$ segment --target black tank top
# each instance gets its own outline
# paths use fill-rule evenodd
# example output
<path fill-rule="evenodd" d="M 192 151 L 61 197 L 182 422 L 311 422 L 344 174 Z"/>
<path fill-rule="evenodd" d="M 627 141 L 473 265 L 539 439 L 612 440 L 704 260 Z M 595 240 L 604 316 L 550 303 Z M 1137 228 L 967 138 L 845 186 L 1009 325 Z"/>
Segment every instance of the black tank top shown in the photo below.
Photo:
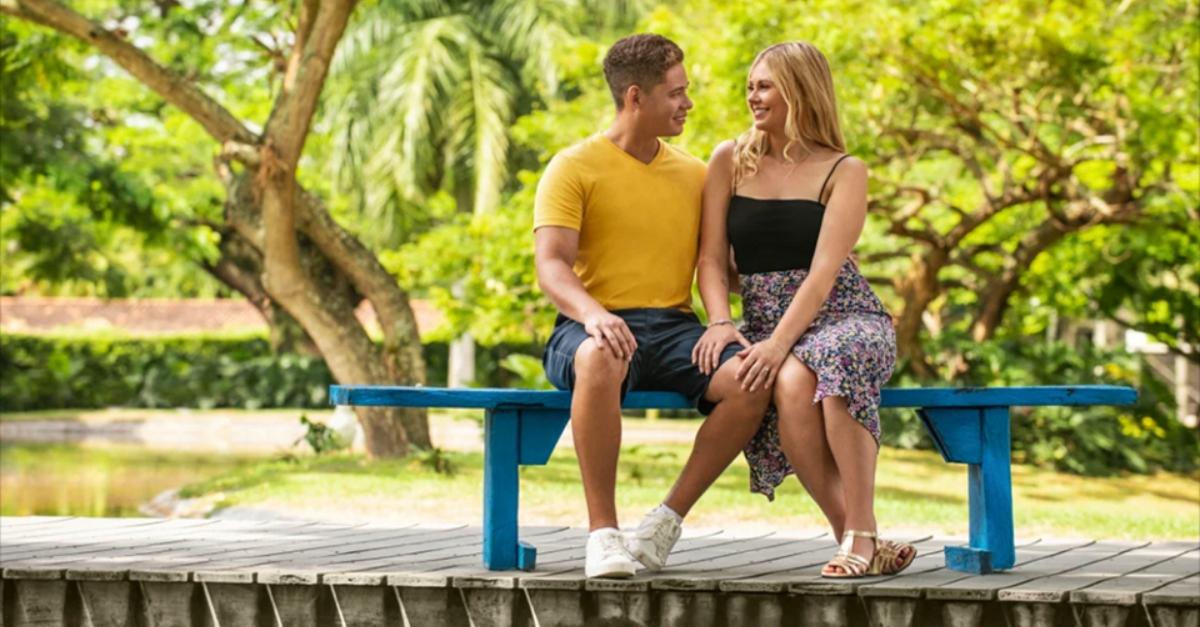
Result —
<path fill-rule="evenodd" d="M 759 199 L 734 194 L 730 200 L 727 216 L 727 231 L 740 275 L 783 270 L 810 269 L 825 212 L 825 206 L 821 201 L 825 188 L 835 169 L 848 155 L 843 155 L 831 168 L 816 199 Z"/>

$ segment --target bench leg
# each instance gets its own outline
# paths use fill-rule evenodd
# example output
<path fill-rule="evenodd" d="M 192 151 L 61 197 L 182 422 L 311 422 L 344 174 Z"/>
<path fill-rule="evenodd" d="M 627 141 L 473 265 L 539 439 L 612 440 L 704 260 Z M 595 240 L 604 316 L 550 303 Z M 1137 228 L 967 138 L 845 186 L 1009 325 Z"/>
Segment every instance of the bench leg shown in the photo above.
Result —
<path fill-rule="evenodd" d="M 975 573 L 983 573 L 1011 568 L 1015 562 L 1012 498 L 1010 421 L 1008 408 L 989 407 L 980 411 L 980 462 L 969 464 L 969 479 L 970 541 L 968 547 L 946 547 L 945 552 L 948 568 Z"/>
<path fill-rule="evenodd" d="M 518 412 L 513 410 L 487 410 L 485 417 L 483 558 L 484 567 L 491 570 L 509 570 L 518 567 L 518 507 L 519 495 L 518 462 L 519 451 Z M 529 564 L 535 561 L 522 550 L 522 564 Z"/>

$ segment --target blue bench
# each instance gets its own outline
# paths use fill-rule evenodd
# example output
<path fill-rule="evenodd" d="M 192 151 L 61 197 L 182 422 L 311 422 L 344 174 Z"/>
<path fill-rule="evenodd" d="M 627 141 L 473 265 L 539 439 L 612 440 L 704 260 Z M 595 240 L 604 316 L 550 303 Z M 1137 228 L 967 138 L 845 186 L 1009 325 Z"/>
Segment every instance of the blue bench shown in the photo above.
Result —
<path fill-rule="evenodd" d="M 969 465 L 969 545 L 944 548 L 947 567 L 964 572 L 984 573 L 1011 568 L 1015 561 L 1010 462 L 1010 407 L 1044 406 L 1128 405 L 1138 397 L 1132 388 L 1119 386 L 1059 386 L 1049 387 L 965 388 L 896 388 L 883 390 L 882 407 L 916 408 L 938 451 L 947 462 Z M 518 540 L 519 465 L 545 465 L 569 419 L 570 393 L 561 391 L 344 385 L 331 387 L 332 405 L 485 409 L 483 563 L 490 570 L 533 569 L 536 563 L 536 548 Z M 623 402 L 626 409 L 690 409 L 683 396 L 669 392 L 631 392 Z"/>

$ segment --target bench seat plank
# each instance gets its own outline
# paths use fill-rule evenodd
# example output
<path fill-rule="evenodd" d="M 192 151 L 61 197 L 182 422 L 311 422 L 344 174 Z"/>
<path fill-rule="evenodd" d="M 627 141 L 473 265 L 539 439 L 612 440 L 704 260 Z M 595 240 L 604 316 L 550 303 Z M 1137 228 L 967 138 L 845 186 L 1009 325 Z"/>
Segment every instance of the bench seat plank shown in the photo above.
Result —
<path fill-rule="evenodd" d="M 887 388 L 882 391 L 881 407 L 980 407 L 1114 405 L 1130 404 L 1136 400 L 1136 391 L 1124 386 L 1083 385 L 1079 386 L 1043 386 L 975 388 Z M 339 405 L 487 409 L 499 407 L 565 409 L 570 407 L 570 392 L 561 391 L 496 388 L 445 388 L 393 386 L 331 385 L 331 404 Z M 683 396 L 673 392 L 649 391 L 635 391 L 628 394 L 623 405 L 627 409 L 691 409 L 690 405 Z"/>

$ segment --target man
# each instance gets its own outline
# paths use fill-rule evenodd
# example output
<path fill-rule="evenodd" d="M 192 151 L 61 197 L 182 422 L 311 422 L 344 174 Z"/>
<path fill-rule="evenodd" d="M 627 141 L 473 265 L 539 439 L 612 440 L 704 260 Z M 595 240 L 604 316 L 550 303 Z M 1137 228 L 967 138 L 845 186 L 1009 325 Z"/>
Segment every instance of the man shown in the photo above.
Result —
<path fill-rule="evenodd" d="M 735 378 L 741 345 L 730 343 L 721 356 L 722 366 L 709 377 L 691 362 L 692 348 L 705 330 L 691 310 L 691 285 L 697 256 L 701 198 L 705 175 L 704 163 L 658 138 L 680 135 L 691 107 L 682 52 L 676 44 L 656 34 L 639 34 L 617 41 L 606 56 L 603 68 L 618 110 L 611 127 L 555 155 L 537 187 L 534 223 L 538 282 L 560 311 L 543 360 L 549 379 L 558 389 L 572 389 L 571 424 L 583 482 L 590 526 L 585 570 L 588 577 L 629 577 L 637 571 L 635 559 L 651 570 L 661 568 L 680 533 L 682 518 L 757 430 L 769 399 L 769 390 L 746 392 Z M 618 529 L 614 492 L 621 433 L 620 401 L 629 389 L 675 390 L 690 398 L 707 418 L 698 432 L 691 457 L 663 504 L 648 514 L 632 537 L 624 540 Z"/>

